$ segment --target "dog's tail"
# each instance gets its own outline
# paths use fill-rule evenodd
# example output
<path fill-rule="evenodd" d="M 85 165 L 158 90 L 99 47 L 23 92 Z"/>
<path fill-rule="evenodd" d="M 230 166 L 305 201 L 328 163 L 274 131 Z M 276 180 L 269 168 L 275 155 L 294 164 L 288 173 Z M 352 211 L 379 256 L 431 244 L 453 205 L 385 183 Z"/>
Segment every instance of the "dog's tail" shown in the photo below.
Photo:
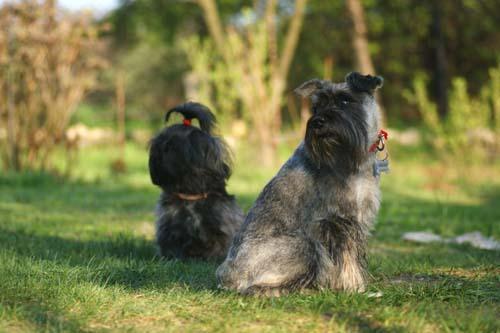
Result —
<path fill-rule="evenodd" d="M 215 117 L 208 107 L 207 107 L 202 104 L 194 102 L 188 102 L 177 106 L 171 109 L 166 113 L 165 119 L 166 123 L 173 112 L 179 113 L 183 116 L 185 120 L 191 121 L 193 119 L 197 119 L 199 122 L 201 130 L 202 130 L 210 134 L 216 122 Z"/>

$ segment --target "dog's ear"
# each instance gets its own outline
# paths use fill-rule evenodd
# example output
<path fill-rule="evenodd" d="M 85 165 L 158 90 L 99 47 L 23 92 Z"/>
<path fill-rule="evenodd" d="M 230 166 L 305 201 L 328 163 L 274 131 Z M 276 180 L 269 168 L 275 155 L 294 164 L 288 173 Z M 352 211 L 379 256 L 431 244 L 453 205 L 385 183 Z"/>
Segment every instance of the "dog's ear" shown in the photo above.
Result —
<path fill-rule="evenodd" d="M 327 81 L 322 80 L 318 79 L 312 79 L 305 82 L 294 90 L 294 92 L 304 98 L 307 98 L 311 96 L 318 90 L 322 89 L 327 86 Z"/>
<path fill-rule="evenodd" d="M 362 92 L 366 92 L 370 94 L 374 93 L 376 89 L 382 87 L 383 83 L 383 78 L 380 76 L 363 75 L 357 72 L 350 72 L 345 78 L 345 80 L 351 89 L 357 91 Z"/>
<path fill-rule="evenodd" d="M 165 121 L 167 122 L 171 114 L 175 112 L 181 114 L 186 120 L 198 119 L 200 125 L 200 129 L 210 134 L 216 122 L 215 117 L 212 113 L 209 108 L 202 104 L 193 102 L 188 102 L 175 107 L 168 111 L 165 117 Z"/>
<path fill-rule="evenodd" d="M 153 139 L 150 144 L 149 163 L 149 167 L 150 177 L 153 184 L 159 186 L 163 186 L 162 167 L 162 161 L 161 154 L 158 150 Z"/>
<path fill-rule="evenodd" d="M 203 145 L 204 145 L 203 150 L 205 153 L 205 160 L 206 164 L 209 168 L 218 178 L 226 180 L 231 176 L 232 160 L 232 155 L 230 150 L 226 143 L 222 139 L 213 137 L 209 140 L 204 140 Z"/>

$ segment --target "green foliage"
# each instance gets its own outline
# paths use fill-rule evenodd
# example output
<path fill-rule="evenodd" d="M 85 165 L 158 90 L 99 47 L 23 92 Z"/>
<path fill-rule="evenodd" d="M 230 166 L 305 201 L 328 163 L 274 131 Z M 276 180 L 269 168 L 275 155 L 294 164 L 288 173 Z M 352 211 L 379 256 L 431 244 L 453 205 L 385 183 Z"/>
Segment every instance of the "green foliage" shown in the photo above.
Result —
<path fill-rule="evenodd" d="M 192 36 L 178 41 L 179 47 L 184 53 L 191 70 L 187 75 L 188 83 L 187 99 L 198 101 L 209 106 L 216 115 L 220 124 L 224 125 L 228 125 L 230 121 L 238 117 L 237 111 L 238 99 L 238 90 L 234 85 L 236 72 L 230 70 L 220 58 L 214 48 L 214 46 L 210 39 L 204 39 L 194 36 Z"/>
<path fill-rule="evenodd" d="M 167 109 L 172 106 L 181 101 L 180 97 L 183 92 L 182 77 L 187 68 L 183 53 L 176 48 L 160 42 L 154 39 L 143 39 L 131 49 L 118 58 L 117 65 L 114 70 L 120 70 L 124 72 L 126 76 L 125 89 L 126 87 L 126 97 L 128 102 L 127 115 L 129 119 L 145 119 L 154 122 L 161 121 Z M 170 60 L 168 65 L 165 64 L 166 58 Z M 116 73 L 111 73 L 112 78 Z"/>
<path fill-rule="evenodd" d="M 443 137 L 445 133 L 438 114 L 436 104 L 430 100 L 427 91 L 427 77 L 421 73 L 416 76 L 413 82 L 413 92 L 405 91 L 404 95 L 409 102 L 416 104 L 421 116 L 422 120 L 426 127 L 427 132 L 423 134 L 427 134 L 427 141 L 431 141 L 435 137 L 434 145 L 439 148 L 442 148 L 443 142 L 439 139 Z"/>
<path fill-rule="evenodd" d="M 494 125 L 497 135 L 500 135 L 500 64 L 499 67 L 490 69 L 489 71 L 490 79 L 490 85 L 486 88 L 485 92 L 486 98 L 491 98 L 492 107 L 493 113 Z"/>
<path fill-rule="evenodd" d="M 467 92 L 467 88 L 465 80 L 462 78 L 455 78 L 452 82 L 452 88 L 450 98 L 450 109 L 446 120 L 443 124 L 448 146 L 454 152 L 465 152 L 465 148 L 467 144 L 467 130 L 471 128 L 478 128 L 471 106 L 471 101 Z"/>
<path fill-rule="evenodd" d="M 499 0 L 471 1 L 467 0 L 443 1 L 397 0 L 393 1 L 377 0 L 363 0 L 370 50 L 377 73 L 384 76 L 386 84 L 380 93 L 390 124 L 407 124 L 419 120 L 418 113 L 401 94 L 402 90 L 410 88 L 416 76 L 420 73 L 426 73 L 428 81 L 429 100 L 435 99 L 435 77 L 434 70 L 435 62 L 433 50 L 434 41 L 432 35 L 432 11 L 435 4 L 442 6 L 442 22 L 446 53 L 446 61 L 449 77 L 462 77 L 466 79 L 471 96 L 478 96 L 483 82 L 487 81 L 489 75 L 485 69 L 496 65 L 500 52 L 500 44 L 496 42 L 500 37 L 500 22 L 496 9 L 500 4 Z M 309 78 L 327 76 L 331 73 L 325 73 L 325 60 L 330 56 L 333 60 L 333 80 L 341 80 L 346 73 L 355 69 L 355 64 L 352 43 L 352 25 L 346 12 L 345 1 L 329 1 L 313 0 L 308 3 L 308 11 L 288 85 L 291 89 Z"/>
<path fill-rule="evenodd" d="M 413 92 L 405 91 L 404 96 L 412 103 L 417 106 L 421 116 L 425 130 L 425 137 L 427 142 L 441 153 L 450 153 L 451 155 L 466 154 L 480 147 L 480 145 L 474 146 L 474 142 L 471 138 L 473 130 L 499 132 L 498 123 L 490 121 L 497 118 L 499 93 L 496 89 L 500 86 L 500 67 L 490 69 L 490 80 L 483 86 L 479 97 L 473 97 L 469 94 L 466 79 L 458 77 L 453 79 L 450 97 L 449 113 L 444 119 L 440 119 L 435 103 L 430 100 L 427 91 L 427 79 L 425 75 L 419 73 L 413 82 Z M 499 140 L 498 136 L 494 140 Z"/>
<path fill-rule="evenodd" d="M 476 98 L 481 97 L 481 88 L 488 79 L 488 72 L 483 69 L 495 66 L 500 54 L 500 23 L 496 9 L 500 4 L 498 0 L 471 1 L 467 0 L 441 1 L 398 0 L 393 1 L 363 0 L 370 51 L 377 72 L 386 78 L 386 87 L 380 93 L 390 124 L 405 124 L 419 122 L 418 111 L 402 96 L 401 91 L 410 88 L 418 73 L 427 73 L 429 100 L 433 101 L 437 94 L 435 66 L 435 41 L 432 35 L 433 11 L 436 5 L 442 10 L 441 20 L 448 77 L 462 77 L 466 80 L 469 96 Z M 178 51 L 179 41 L 195 36 L 200 40 L 204 40 L 208 34 L 202 12 L 195 2 L 170 0 L 124 0 L 119 8 L 108 19 L 112 26 L 111 33 L 121 55 L 131 52 L 137 54 L 137 61 L 128 62 L 127 70 L 137 70 L 148 66 L 141 73 L 142 80 L 131 79 L 129 98 L 138 110 L 137 116 L 149 116 L 157 104 L 156 109 L 163 109 L 165 104 L 169 106 L 185 99 L 182 83 L 191 66 L 187 62 L 183 52 Z M 331 77 L 335 80 L 340 80 L 355 67 L 352 43 L 352 24 L 346 12 L 345 1 L 309 0 L 300 39 L 286 85 L 289 93 L 302 82 L 313 77 Z M 265 9 L 262 1 L 241 1 L 222 0 L 216 2 L 224 26 L 242 19 L 243 8 L 254 8 L 261 12 Z M 224 86 L 210 88 L 211 101 L 222 115 L 234 105 L 233 96 L 221 95 L 216 91 L 226 92 L 228 78 L 212 78 L 214 84 Z M 291 1 L 278 1 L 280 13 L 288 14 Z M 233 75 L 212 62 L 213 75 Z M 139 52 L 136 46 L 145 40 L 156 41 L 148 47 Z M 283 38 L 283 20 L 279 18 L 278 39 Z M 137 88 L 136 82 L 155 82 Z M 148 64 L 142 64 L 140 59 L 148 59 Z M 161 93 L 166 94 L 162 100 Z"/>
<path fill-rule="evenodd" d="M 194 99 L 207 104 L 216 112 L 221 124 L 228 124 L 232 121 L 240 118 L 251 123 L 252 119 L 250 112 L 258 112 L 250 108 L 257 104 L 252 98 L 252 93 L 248 89 L 259 90 L 259 94 L 262 101 L 268 98 L 267 94 L 269 89 L 268 85 L 272 84 L 269 79 L 271 69 L 271 65 L 268 60 L 268 42 L 264 22 L 259 22 L 246 27 L 246 33 L 242 37 L 233 27 L 228 31 L 227 46 L 230 51 L 232 60 L 229 64 L 223 60 L 216 50 L 211 39 L 192 36 L 179 41 L 180 48 L 184 51 L 187 61 L 191 69 L 189 74 L 194 82 L 188 92 L 187 99 Z M 264 78 L 261 86 L 256 87 L 256 78 Z M 242 10 L 242 16 L 250 16 L 250 11 Z"/>
<path fill-rule="evenodd" d="M 204 56 L 188 48 L 195 47 L 207 34 L 203 17 L 198 5 L 188 2 L 172 0 L 124 0 L 119 8 L 106 19 L 111 25 L 110 35 L 114 44 L 113 54 L 115 69 L 119 69 L 127 74 L 126 90 L 127 100 L 127 115 L 129 119 L 142 119 L 157 124 L 164 114 L 165 110 L 185 100 L 184 81 L 190 70 L 190 64 L 198 62 L 195 69 L 200 70 L 200 61 L 195 58 Z M 229 0 L 218 1 L 221 16 L 226 20 L 240 6 L 249 1 L 236 2 Z M 225 104 L 231 103 L 230 95 L 214 104 L 215 110 L 235 110 Z M 109 94 L 114 91 L 114 71 L 109 71 L 105 85 Z M 204 82 L 214 75 L 226 75 L 221 68 L 209 67 L 219 73 L 206 73 L 209 77 L 203 78 L 200 87 L 204 90 Z M 201 96 L 209 106 L 214 99 L 208 90 L 201 92 Z M 215 79 L 216 86 L 225 85 L 224 79 Z M 215 87 L 222 92 L 224 87 Z"/>

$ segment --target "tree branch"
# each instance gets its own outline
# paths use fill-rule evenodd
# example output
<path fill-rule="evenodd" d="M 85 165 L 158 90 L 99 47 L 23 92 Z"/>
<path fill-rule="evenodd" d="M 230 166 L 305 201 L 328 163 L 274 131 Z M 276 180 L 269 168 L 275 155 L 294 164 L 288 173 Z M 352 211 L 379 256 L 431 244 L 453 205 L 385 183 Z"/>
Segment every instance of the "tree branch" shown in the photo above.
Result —
<path fill-rule="evenodd" d="M 217 48 L 226 61 L 228 60 L 228 56 L 224 34 L 224 30 L 222 26 L 218 11 L 214 0 L 197 0 L 197 2 L 202 9 L 204 13 L 204 17 L 210 33 L 214 40 Z"/>
<path fill-rule="evenodd" d="M 265 13 L 265 19 L 267 38 L 269 53 L 269 58 L 271 66 L 271 69 L 273 72 L 277 70 L 277 60 L 278 56 L 277 51 L 276 24 L 276 12 L 277 0 L 267 0 L 267 3 Z"/>
<path fill-rule="evenodd" d="M 296 0 L 295 7 L 295 11 L 290 24 L 281 55 L 281 60 L 280 64 L 279 73 L 282 79 L 285 80 L 294 55 L 296 46 L 298 42 L 305 11 L 305 6 L 308 0 Z"/>
<path fill-rule="evenodd" d="M 360 71 L 364 74 L 374 74 L 374 67 L 370 56 L 367 38 L 367 31 L 364 14 L 363 8 L 359 0 L 347 0 L 347 4 L 348 10 L 352 19 L 354 27 L 353 45 L 357 57 L 358 67 Z"/>

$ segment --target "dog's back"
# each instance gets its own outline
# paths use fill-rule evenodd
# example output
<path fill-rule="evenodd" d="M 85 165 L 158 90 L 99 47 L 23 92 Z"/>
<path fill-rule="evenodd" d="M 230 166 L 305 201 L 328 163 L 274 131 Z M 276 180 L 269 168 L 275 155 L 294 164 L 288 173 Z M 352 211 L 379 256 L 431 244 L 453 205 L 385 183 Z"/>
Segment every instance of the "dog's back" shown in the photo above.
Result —
<path fill-rule="evenodd" d="M 243 215 L 234 198 L 225 191 L 226 182 L 231 173 L 230 155 L 227 147 L 221 138 L 212 135 L 215 119 L 211 112 L 203 105 L 196 103 L 185 103 L 169 111 L 166 116 L 167 121 L 173 112 L 184 116 L 183 124 L 175 124 L 164 129 L 151 141 L 149 166 L 152 182 L 163 190 L 157 209 L 157 242 L 162 256 L 179 258 L 194 257 L 208 258 L 224 256 L 234 233 L 243 220 Z M 193 119 L 199 120 L 200 128 L 191 125 Z"/>

